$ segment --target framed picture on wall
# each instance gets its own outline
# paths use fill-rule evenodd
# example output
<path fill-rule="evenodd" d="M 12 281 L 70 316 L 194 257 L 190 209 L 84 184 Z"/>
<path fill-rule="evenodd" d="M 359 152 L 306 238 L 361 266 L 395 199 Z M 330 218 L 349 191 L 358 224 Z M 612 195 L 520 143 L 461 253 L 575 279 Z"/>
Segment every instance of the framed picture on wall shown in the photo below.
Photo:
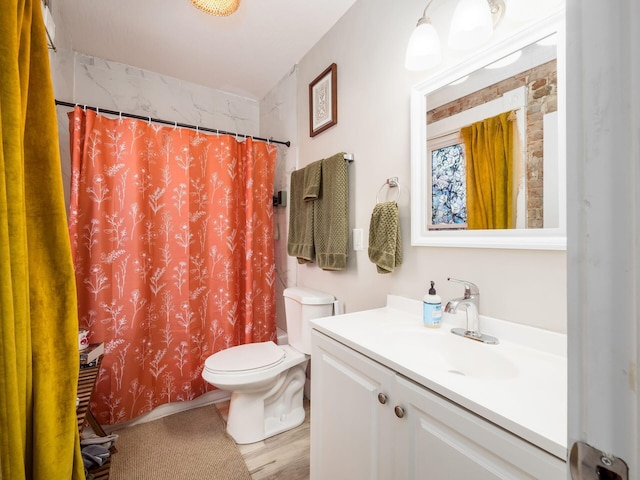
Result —
<path fill-rule="evenodd" d="M 310 136 L 312 137 L 324 131 L 337 123 L 337 65 L 333 63 L 309 84 L 309 102 L 310 124 Z"/>

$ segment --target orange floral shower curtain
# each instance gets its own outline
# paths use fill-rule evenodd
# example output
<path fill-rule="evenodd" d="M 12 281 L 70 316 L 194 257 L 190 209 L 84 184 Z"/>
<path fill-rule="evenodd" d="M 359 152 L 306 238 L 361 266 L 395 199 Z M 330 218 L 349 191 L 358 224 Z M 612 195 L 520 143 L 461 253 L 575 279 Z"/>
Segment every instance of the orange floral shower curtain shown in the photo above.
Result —
<path fill-rule="evenodd" d="M 206 135 L 190 130 L 159 125 L 133 119 L 112 119 L 77 107 L 69 114 L 72 156 L 72 177 L 69 227 L 72 241 L 78 293 L 80 327 L 89 330 L 90 342 L 105 342 L 105 354 L 91 409 L 101 423 L 111 424 L 129 420 L 164 403 L 190 400 L 212 388 L 200 378 L 205 359 L 217 351 L 239 344 L 275 339 L 275 279 L 272 192 L 276 147 L 247 138 L 243 143 L 228 135 Z"/>

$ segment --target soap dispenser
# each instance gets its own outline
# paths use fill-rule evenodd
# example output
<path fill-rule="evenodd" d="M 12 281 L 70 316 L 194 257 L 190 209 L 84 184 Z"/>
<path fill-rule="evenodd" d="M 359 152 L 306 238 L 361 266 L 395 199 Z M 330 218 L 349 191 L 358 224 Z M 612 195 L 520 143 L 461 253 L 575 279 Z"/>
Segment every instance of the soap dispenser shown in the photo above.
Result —
<path fill-rule="evenodd" d="M 428 294 L 423 297 L 423 322 L 425 327 L 436 328 L 440 327 L 442 314 L 441 305 L 441 297 L 437 295 L 434 286 L 436 282 L 430 281 L 431 287 L 428 292 Z"/>

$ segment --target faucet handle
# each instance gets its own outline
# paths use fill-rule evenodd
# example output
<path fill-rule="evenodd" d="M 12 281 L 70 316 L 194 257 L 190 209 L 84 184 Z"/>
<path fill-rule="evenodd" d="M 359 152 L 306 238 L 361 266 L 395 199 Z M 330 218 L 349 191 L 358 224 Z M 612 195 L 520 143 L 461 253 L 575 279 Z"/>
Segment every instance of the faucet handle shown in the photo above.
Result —
<path fill-rule="evenodd" d="M 464 285 L 465 290 L 464 295 L 465 298 L 469 298 L 473 295 L 479 295 L 479 288 L 474 283 L 464 280 L 455 279 L 449 277 L 448 280 L 449 281 L 457 283 Z"/>

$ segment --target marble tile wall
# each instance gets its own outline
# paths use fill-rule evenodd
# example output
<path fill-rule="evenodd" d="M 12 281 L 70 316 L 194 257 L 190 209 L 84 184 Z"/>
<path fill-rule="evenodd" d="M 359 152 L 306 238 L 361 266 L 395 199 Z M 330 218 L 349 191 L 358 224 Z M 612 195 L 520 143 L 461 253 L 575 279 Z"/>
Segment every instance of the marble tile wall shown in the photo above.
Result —
<path fill-rule="evenodd" d="M 146 116 L 257 136 L 259 132 L 259 105 L 257 101 L 234 95 L 126 65 L 76 53 L 74 64 L 74 102 Z"/>
<path fill-rule="evenodd" d="M 260 136 L 260 125 L 259 102 L 156 73 L 111 61 L 58 49 L 57 53 L 51 55 L 50 61 L 56 99 L 81 104 L 176 122 L 223 130 L 229 132 Z M 68 205 L 69 175 L 69 142 L 67 114 L 71 109 L 67 107 L 57 106 L 58 124 L 65 197 Z"/>

